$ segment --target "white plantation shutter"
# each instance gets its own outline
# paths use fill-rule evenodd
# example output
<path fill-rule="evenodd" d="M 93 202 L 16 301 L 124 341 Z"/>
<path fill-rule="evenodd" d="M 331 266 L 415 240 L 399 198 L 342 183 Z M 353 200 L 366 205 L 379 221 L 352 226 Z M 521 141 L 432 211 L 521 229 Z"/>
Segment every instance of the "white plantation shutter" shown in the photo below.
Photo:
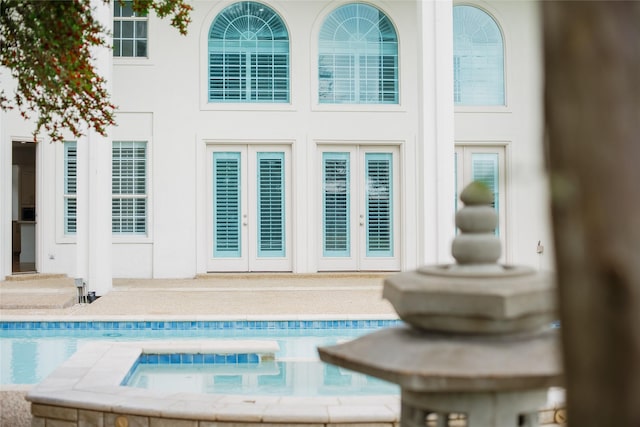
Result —
<path fill-rule="evenodd" d="M 112 147 L 112 232 L 116 234 L 126 234 L 145 235 L 147 231 L 147 143 L 143 141 L 114 141 Z"/>
<path fill-rule="evenodd" d="M 284 153 L 272 152 L 261 152 L 257 154 L 258 170 L 258 207 L 258 257 L 285 257 L 285 197 L 284 166 Z"/>
<path fill-rule="evenodd" d="M 251 67 L 253 71 L 251 74 L 251 88 L 250 99 L 258 101 L 283 102 L 287 102 L 289 89 L 288 84 L 288 53 L 271 53 L 263 54 L 251 54 Z"/>
<path fill-rule="evenodd" d="M 229 101 L 241 101 L 246 94 L 247 80 L 242 78 L 246 65 L 246 55 L 230 53 L 210 53 L 209 58 L 209 75 L 218 77 L 210 77 L 209 84 L 209 100 L 212 101 L 224 100 Z"/>
<path fill-rule="evenodd" d="M 240 171 L 241 152 L 214 152 L 213 157 L 213 207 L 214 225 L 213 229 L 214 257 L 241 257 L 240 227 L 241 213 L 241 182 Z"/>
<path fill-rule="evenodd" d="M 65 141 L 64 144 L 64 234 L 75 234 L 77 230 L 77 143 L 74 141 Z"/>
<path fill-rule="evenodd" d="M 473 153 L 471 156 L 472 180 L 484 183 L 493 193 L 494 197 L 494 201 L 492 205 L 495 209 L 498 215 L 500 211 L 499 200 L 499 155 L 496 153 Z M 495 235 L 499 235 L 499 226 L 495 231 Z"/>
<path fill-rule="evenodd" d="M 392 155 L 388 153 L 365 153 L 366 195 L 366 246 L 367 256 L 373 257 L 378 256 L 393 256 L 392 191 Z"/>
<path fill-rule="evenodd" d="M 338 257 L 345 257 L 350 255 L 350 218 L 349 213 L 350 205 L 350 184 L 349 180 L 350 168 L 349 153 L 338 153 L 324 152 L 323 158 L 323 256 Z"/>

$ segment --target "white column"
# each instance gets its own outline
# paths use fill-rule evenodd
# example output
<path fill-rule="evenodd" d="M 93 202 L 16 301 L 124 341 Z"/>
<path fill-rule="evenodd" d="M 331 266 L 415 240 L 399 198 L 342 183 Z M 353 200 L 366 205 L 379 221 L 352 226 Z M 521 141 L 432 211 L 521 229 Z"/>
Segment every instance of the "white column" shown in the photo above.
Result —
<path fill-rule="evenodd" d="M 11 155 L 11 142 L 5 132 L 4 124 L 6 112 L 0 111 L 0 280 L 4 280 L 5 276 L 11 274 L 12 244 L 11 223 L 12 214 L 11 209 L 12 203 L 11 199 L 12 195 L 12 178 Z M 2 73 L 1 75 L 6 79 L 6 74 Z"/>
<path fill-rule="evenodd" d="M 95 291 L 98 296 L 105 295 L 112 287 L 112 246 L 111 221 L 111 138 L 103 136 L 90 129 L 78 142 L 77 153 L 77 256 L 76 277 L 85 279 L 89 291 Z M 112 51 L 109 46 L 93 50 L 94 63 L 99 74 L 106 79 L 109 93 L 111 92 L 110 84 L 112 77 Z M 94 11 L 94 17 L 111 32 L 112 25 L 111 4 L 105 4 L 100 0 L 92 0 L 91 4 Z M 108 45 L 112 45 L 109 38 Z"/>
<path fill-rule="evenodd" d="M 418 0 L 421 35 L 421 67 L 422 77 L 421 104 L 422 108 L 419 147 L 419 164 L 423 217 L 422 240 L 421 249 L 424 263 L 439 263 L 451 261 L 451 243 L 455 234 L 454 217 L 454 116 L 453 93 L 453 43 L 452 0 Z"/>

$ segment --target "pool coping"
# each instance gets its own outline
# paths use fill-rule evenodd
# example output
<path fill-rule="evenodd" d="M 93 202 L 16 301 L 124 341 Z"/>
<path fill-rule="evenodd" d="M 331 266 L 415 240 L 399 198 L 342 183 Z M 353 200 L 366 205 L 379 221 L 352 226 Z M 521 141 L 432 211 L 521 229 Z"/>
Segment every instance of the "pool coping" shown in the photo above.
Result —
<path fill-rule="evenodd" d="M 86 322 L 91 321 L 95 322 L 136 321 L 209 321 L 213 322 L 218 321 L 344 321 L 371 320 L 401 320 L 397 314 L 367 314 L 345 315 L 280 314 L 276 315 L 160 315 L 85 315 L 63 314 L 48 315 L 18 314 L 7 314 L 0 312 L 0 322 L 23 322 L 34 321 L 34 317 L 39 322 L 53 322 L 57 321 L 78 322 Z"/>
<path fill-rule="evenodd" d="M 94 342 L 87 343 L 44 380 L 30 389 L 26 397 L 32 404 L 32 411 L 35 420 L 48 419 L 78 421 L 79 411 L 95 416 L 100 413 L 104 417 L 140 417 L 208 422 L 303 424 L 377 423 L 394 424 L 399 422 L 400 410 L 400 395 L 315 397 L 215 395 L 211 394 L 162 392 L 119 385 L 142 353 L 161 352 L 181 353 L 198 352 L 208 353 L 223 352 L 257 352 L 273 349 L 271 342 L 261 340 L 239 341 L 229 340 L 213 342 L 188 341 Z"/>

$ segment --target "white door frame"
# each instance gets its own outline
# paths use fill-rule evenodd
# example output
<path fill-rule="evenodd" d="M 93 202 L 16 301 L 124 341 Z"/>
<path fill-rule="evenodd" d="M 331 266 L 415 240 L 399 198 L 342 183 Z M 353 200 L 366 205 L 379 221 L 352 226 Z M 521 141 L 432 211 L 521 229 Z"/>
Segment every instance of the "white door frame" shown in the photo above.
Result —
<path fill-rule="evenodd" d="M 318 266 L 318 271 L 399 271 L 401 266 L 400 211 L 400 151 L 398 146 L 394 145 L 363 144 L 344 145 L 318 145 L 318 152 L 318 196 L 319 201 L 318 230 L 319 253 Z M 366 156 L 370 153 L 378 153 L 391 154 L 392 158 L 391 169 L 391 190 L 392 252 L 393 256 L 367 256 L 367 231 L 366 205 L 367 189 L 374 191 L 370 186 L 365 175 L 366 167 Z M 323 213 L 324 181 L 324 153 L 343 153 L 348 156 L 349 162 L 348 185 L 348 255 L 342 256 L 326 255 L 324 249 L 324 217 Z"/>
<path fill-rule="evenodd" d="M 499 262 L 508 262 L 507 231 L 507 218 L 506 159 L 506 149 L 504 145 L 496 144 L 456 144 L 455 148 L 456 158 L 456 202 L 458 211 L 462 206 L 459 196 L 464 187 L 470 183 L 473 179 L 472 172 L 473 168 L 472 163 L 473 154 L 489 154 L 497 156 L 498 168 L 498 210 L 498 236 L 501 242 L 502 248 L 502 254 Z"/>
<path fill-rule="evenodd" d="M 225 144 L 207 145 L 206 153 L 207 205 L 206 211 L 207 215 L 207 271 L 227 272 L 274 271 L 292 271 L 292 221 L 291 146 L 286 144 L 243 144 Z M 284 256 L 260 256 L 258 248 L 258 184 L 257 179 L 258 153 L 273 152 L 283 153 L 284 167 Z M 239 256 L 216 256 L 214 252 L 214 175 L 213 166 L 214 153 L 239 153 L 240 163 L 240 216 L 239 220 L 240 240 Z"/>

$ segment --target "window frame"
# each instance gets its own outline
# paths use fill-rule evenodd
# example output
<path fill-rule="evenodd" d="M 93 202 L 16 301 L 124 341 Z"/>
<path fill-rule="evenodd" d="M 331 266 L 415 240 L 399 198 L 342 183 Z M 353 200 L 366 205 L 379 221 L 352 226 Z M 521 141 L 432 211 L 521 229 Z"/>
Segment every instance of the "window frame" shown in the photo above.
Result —
<path fill-rule="evenodd" d="M 291 47 L 290 32 L 281 14 L 271 6 L 251 0 L 242 0 L 230 4 L 215 14 L 206 33 L 206 52 L 204 64 L 204 80 L 203 91 L 204 109 L 226 109 L 230 106 L 236 105 L 243 109 L 257 108 L 262 109 L 281 109 L 291 105 Z M 254 33 L 250 34 L 250 29 L 241 33 L 237 27 L 233 26 L 234 21 L 250 16 L 268 25 L 270 37 L 262 37 Z M 233 64 L 226 63 L 234 57 L 238 56 L 237 77 L 226 75 L 227 71 Z M 225 86 L 236 79 L 240 87 L 229 91 L 239 96 L 231 98 Z M 236 31 L 228 37 L 221 38 L 216 35 L 225 33 L 232 26 Z M 260 66 L 260 61 L 271 56 L 272 62 Z M 222 58 L 219 64 L 212 64 L 214 54 Z M 260 83 L 268 83 L 271 80 L 268 90 L 260 88 Z M 247 8 L 243 14 L 235 17 L 232 15 L 243 8 Z M 213 75 L 213 67 L 222 69 L 220 75 Z M 211 87 L 216 83 L 221 85 L 217 92 Z M 222 98 L 214 99 L 214 93 L 220 93 Z M 253 34 L 253 39 L 245 38 Z M 261 14 L 254 13 L 257 9 Z M 261 76 L 260 72 L 267 73 Z"/>
<path fill-rule="evenodd" d="M 391 141 L 354 141 L 322 140 L 316 142 L 316 184 L 317 210 L 315 216 L 316 227 L 317 267 L 318 271 L 399 271 L 404 264 L 403 237 L 403 221 L 401 165 L 402 144 Z M 368 203 L 378 189 L 370 186 L 373 182 L 368 179 L 368 160 L 385 162 L 388 166 L 389 177 L 388 182 L 390 186 L 384 197 L 390 204 L 387 211 L 390 215 L 388 221 L 390 236 L 388 253 L 369 250 L 369 240 L 367 235 L 370 229 Z M 335 214 L 344 216 L 346 222 L 332 222 L 339 227 L 330 230 L 332 235 L 326 236 L 326 194 L 345 194 L 334 204 L 329 204 L 329 208 L 338 207 Z M 345 244 L 326 247 L 326 237 L 334 237 L 328 243 L 336 242 L 342 236 Z M 337 174 L 331 173 L 326 176 L 326 166 L 335 166 Z M 344 171 L 340 171 L 340 162 L 345 166 Z M 326 160 L 334 163 L 327 165 Z"/>
<path fill-rule="evenodd" d="M 314 96 L 316 106 L 320 109 L 330 108 L 351 109 L 390 109 L 399 108 L 401 101 L 400 45 L 398 31 L 389 14 L 376 6 L 361 2 L 349 2 L 341 5 L 331 10 L 322 20 L 316 38 L 317 48 L 314 67 L 315 77 L 314 82 L 316 86 Z M 355 6 L 356 14 L 350 19 L 365 20 L 366 16 L 360 14 L 360 7 L 364 7 L 366 11 L 376 12 L 383 17 L 377 23 L 384 21 L 390 31 L 388 36 L 392 39 L 384 42 L 379 24 L 375 26 L 381 36 L 376 42 L 361 40 L 356 47 L 343 46 L 335 36 L 335 31 L 333 38 L 323 38 L 323 33 L 328 33 L 332 25 L 340 29 L 349 19 L 347 18 L 341 20 L 340 14 Z M 335 101 L 335 91 L 326 92 L 334 99 L 326 101 L 322 101 L 322 91 L 323 81 L 322 76 L 323 58 L 334 59 L 330 64 L 335 64 L 337 59 L 350 59 L 351 63 L 345 69 L 350 76 L 343 81 L 353 86 L 349 95 L 351 100 L 345 101 Z M 374 56 L 380 60 L 377 67 L 379 72 L 383 68 L 380 61 L 390 57 L 394 59 L 392 79 L 385 79 L 378 72 L 378 77 L 375 81 L 378 88 L 378 97 L 375 103 L 362 97 L 374 92 L 360 90 L 367 84 L 367 74 L 363 77 L 361 73 L 363 69 L 361 61 Z M 382 89 L 385 81 L 392 81 L 394 88 L 393 93 L 394 99 L 390 101 L 383 101 L 385 91 Z M 329 85 L 335 84 L 337 77 L 333 76 L 323 82 Z M 391 51 L 384 53 L 385 47 Z M 365 66 L 365 72 L 371 68 Z"/>
<path fill-rule="evenodd" d="M 77 141 L 68 140 L 63 142 L 62 157 L 63 157 L 62 180 L 62 236 L 65 238 L 75 238 L 77 231 Z M 75 189 L 72 193 L 68 189 L 68 184 L 70 180 L 69 172 L 70 168 L 69 161 L 69 155 L 68 153 L 72 146 L 75 151 L 73 164 L 73 168 L 75 172 L 73 177 Z M 69 203 L 72 199 L 75 203 L 75 213 L 73 217 L 76 222 L 72 231 L 69 231 L 69 227 L 68 222 L 70 217 L 69 212 Z"/>
<path fill-rule="evenodd" d="M 112 218 L 111 233 L 114 238 L 130 238 L 135 239 L 150 237 L 150 211 L 149 192 L 150 188 L 149 183 L 149 143 L 145 140 L 114 140 L 112 143 L 112 188 L 111 202 L 112 208 Z M 115 221 L 130 218 L 123 215 L 118 216 L 114 215 L 114 202 L 118 200 L 122 201 L 129 200 L 137 201 L 144 200 L 144 232 L 136 232 L 136 222 L 140 217 L 136 215 L 138 209 L 134 206 L 131 218 L 133 222 L 132 226 L 134 231 L 114 231 Z M 120 156 L 116 157 L 115 153 L 118 145 L 126 145 L 130 145 L 134 153 L 132 157 L 133 166 L 132 169 L 133 173 L 130 177 L 115 176 L 115 162 Z M 144 171 L 142 178 L 136 174 L 136 160 L 140 162 L 141 158 L 135 156 L 135 149 L 144 147 L 143 165 Z M 128 187 L 134 189 L 133 192 L 115 192 L 118 185 L 113 185 L 116 180 L 124 181 L 128 178 L 134 180 L 131 182 L 120 183 L 119 188 Z M 141 178 L 143 181 L 144 193 L 134 192 L 138 182 Z"/>
<path fill-rule="evenodd" d="M 454 28 L 453 41 L 453 55 L 452 60 L 454 64 L 452 68 L 453 76 L 453 98 L 454 108 L 456 112 L 474 111 L 501 112 L 505 111 L 508 106 L 508 99 L 507 48 L 507 39 L 504 29 L 500 23 L 501 21 L 495 13 L 480 5 L 464 2 L 466 3 L 455 3 L 452 8 L 452 15 Z M 463 7 L 472 8 L 482 13 L 495 27 L 500 37 L 501 44 L 502 82 L 502 103 L 488 103 L 484 102 L 478 103 L 460 103 L 455 100 L 456 94 L 456 87 L 458 83 L 456 79 L 456 68 L 455 63 L 457 58 L 456 53 L 455 14 L 453 13 L 457 7 Z"/>
<path fill-rule="evenodd" d="M 467 184 L 473 181 L 473 155 L 495 155 L 497 163 L 497 175 L 496 179 L 498 200 L 494 200 L 494 208 L 498 216 L 498 224 L 494 234 L 501 240 L 502 252 L 499 262 L 505 263 L 510 261 L 511 257 L 510 251 L 512 246 L 511 242 L 510 217 L 511 209 L 509 205 L 510 200 L 509 177 L 511 172 L 509 166 L 509 143 L 489 142 L 484 143 L 464 141 L 456 141 L 454 152 L 454 181 L 455 191 L 454 208 L 456 212 L 464 206 L 459 199 L 460 194 Z"/>
<path fill-rule="evenodd" d="M 112 43 L 113 59 L 124 61 L 139 60 L 144 60 L 149 59 L 149 15 L 137 16 L 135 11 L 132 11 L 132 16 L 117 16 L 116 14 L 118 10 L 122 11 L 125 6 L 121 6 L 118 0 L 115 0 L 113 6 L 113 36 Z M 121 28 L 118 38 L 117 35 L 116 37 L 118 25 L 124 22 L 133 22 L 133 37 L 123 37 Z M 122 55 L 122 42 L 132 40 L 132 49 L 133 55 Z M 136 37 L 138 24 L 143 22 L 145 23 L 145 37 Z M 137 49 L 138 51 L 137 42 L 145 41 L 145 55 L 136 55 Z M 119 55 L 116 55 L 116 43 L 120 43 Z M 124 0 L 124 2 L 128 4 L 134 2 L 131 0 Z"/>

